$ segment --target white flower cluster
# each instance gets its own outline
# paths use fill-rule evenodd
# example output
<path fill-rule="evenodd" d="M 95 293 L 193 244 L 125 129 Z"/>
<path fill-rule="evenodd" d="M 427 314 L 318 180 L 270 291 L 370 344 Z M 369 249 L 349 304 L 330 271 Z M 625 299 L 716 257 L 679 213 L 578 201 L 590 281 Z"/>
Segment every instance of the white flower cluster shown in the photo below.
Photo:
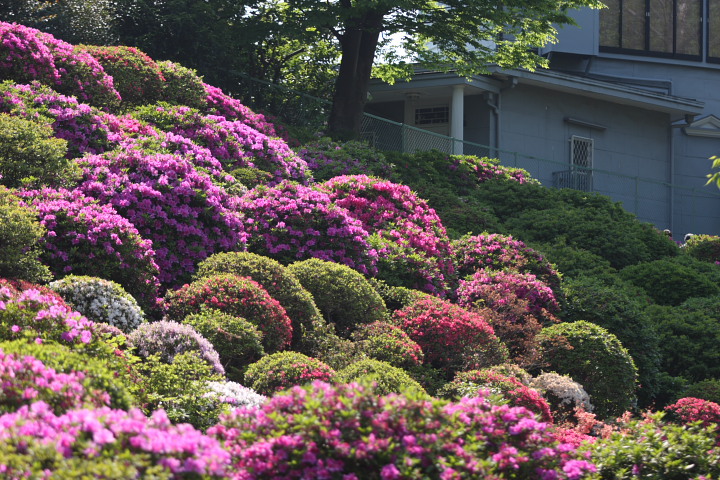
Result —
<path fill-rule="evenodd" d="M 206 382 L 210 390 L 209 395 L 215 396 L 221 401 L 229 404 L 235 407 L 256 407 L 261 405 L 267 398 L 251 389 L 234 382 L 228 381 L 226 382 Z"/>
<path fill-rule="evenodd" d="M 558 374 L 554 372 L 548 372 L 540 375 L 532 380 L 530 386 L 541 392 L 541 393 L 549 402 L 557 407 L 572 409 L 576 407 L 581 407 L 587 412 L 592 412 L 593 408 L 589 396 L 581 384 L 578 383 L 568 376 Z"/>
<path fill-rule="evenodd" d="M 61 296 L 66 302 L 93 322 L 105 323 L 116 327 L 125 333 L 129 333 L 138 327 L 144 320 L 143 311 L 133 297 L 129 294 L 118 283 L 95 277 L 70 275 L 60 280 L 52 282 L 49 286 Z"/>

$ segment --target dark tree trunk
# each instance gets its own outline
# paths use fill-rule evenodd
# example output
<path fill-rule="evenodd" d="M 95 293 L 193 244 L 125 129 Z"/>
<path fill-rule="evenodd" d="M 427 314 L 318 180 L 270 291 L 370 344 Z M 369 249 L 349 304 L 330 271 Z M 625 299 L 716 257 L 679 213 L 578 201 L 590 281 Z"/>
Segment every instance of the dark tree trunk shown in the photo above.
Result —
<path fill-rule="evenodd" d="M 340 67 L 336 82 L 332 108 L 328 122 L 328 134 L 335 139 L 344 140 L 355 138 L 360 134 L 362 116 L 367 97 L 372 68 L 378 44 L 383 14 L 378 13 L 367 16 L 356 24 L 360 26 L 346 28 L 340 40 L 342 52 Z"/>

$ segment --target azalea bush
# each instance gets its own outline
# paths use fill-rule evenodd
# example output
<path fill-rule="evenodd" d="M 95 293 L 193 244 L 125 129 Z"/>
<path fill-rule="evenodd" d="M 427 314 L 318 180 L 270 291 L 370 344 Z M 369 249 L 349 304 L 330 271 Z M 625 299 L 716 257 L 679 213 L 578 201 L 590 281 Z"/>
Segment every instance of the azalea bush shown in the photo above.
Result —
<path fill-rule="evenodd" d="M 590 397 L 581 384 L 577 383 L 573 379 L 566 375 L 560 375 L 554 372 L 544 372 L 531 380 L 530 386 L 537 391 L 545 398 L 549 405 L 554 418 L 557 423 L 572 422 L 576 422 L 575 411 L 579 408 L 586 412 L 592 412 L 594 408 L 590 401 Z"/>
<path fill-rule="evenodd" d="M 432 297 L 427 297 L 393 313 L 391 321 L 405 331 L 411 339 L 420 346 L 425 356 L 425 363 L 445 371 L 449 378 L 457 371 L 484 367 L 503 362 L 507 355 L 507 351 L 495 335 L 493 329 L 483 317 L 446 301 Z"/>
<path fill-rule="evenodd" d="M 414 341 L 399 327 L 386 322 L 379 321 L 368 324 L 359 325 L 350 338 L 358 345 L 358 349 L 373 359 L 383 361 L 400 368 L 418 366 L 423 363 L 424 355 L 419 345 Z"/>
<path fill-rule="evenodd" d="M 321 186 L 329 192 L 332 201 L 349 211 L 352 216 L 362 222 L 363 228 L 373 235 L 372 243 L 379 255 L 378 277 L 394 285 L 409 287 L 444 295 L 453 281 L 454 269 L 450 254 L 450 242 L 440 219 L 432 208 L 410 190 L 407 186 L 363 175 L 334 177 Z"/>
<path fill-rule="evenodd" d="M 311 293 L 318 308 L 327 322 L 332 323 L 341 337 L 348 338 L 353 331 L 361 325 L 383 320 L 387 318 L 387 310 L 382 299 L 363 276 L 359 273 L 346 266 L 318 259 L 311 259 L 289 265 L 288 269 L 299 281 L 304 288 Z"/>
<path fill-rule="evenodd" d="M 359 221 L 353 218 L 347 210 L 334 204 L 328 195 L 308 187 L 288 182 L 272 187 L 258 186 L 242 197 L 238 208 L 246 217 L 245 228 L 250 237 L 247 242 L 249 250 L 275 259 L 284 264 L 309 258 L 316 258 L 345 265 L 367 274 L 376 274 L 377 253 L 368 242 L 368 234 Z"/>
<path fill-rule="evenodd" d="M 232 456 L 232 467 L 238 476 L 261 478 L 274 476 L 316 478 L 344 478 L 348 480 L 367 478 L 528 478 L 536 476 L 559 479 L 588 477 L 596 468 L 571 446 L 556 444 L 547 430 L 547 424 L 537 421 L 531 412 L 521 407 L 493 406 L 483 396 L 454 403 L 429 398 L 421 392 L 378 397 L 371 387 L 352 384 L 332 386 L 319 381 L 305 388 L 296 387 L 272 398 L 259 409 L 237 409 L 207 432 L 223 444 Z"/>
<path fill-rule="evenodd" d="M 202 278 L 184 286 L 177 290 L 168 292 L 164 300 L 167 308 L 167 313 L 170 318 L 181 320 L 193 313 L 200 313 L 202 309 L 212 308 L 231 315 L 244 318 L 254 324 L 263 334 L 262 342 L 266 352 L 272 353 L 289 347 L 292 336 L 292 324 L 282 306 L 275 300 L 256 282 L 248 278 L 230 274 L 221 274 Z"/>
<path fill-rule="evenodd" d="M 209 390 L 205 395 L 233 407 L 258 407 L 267 400 L 267 397 L 259 394 L 253 390 L 238 383 L 230 381 L 213 381 L 206 383 Z"/>
<path fill-rule="evenodd" d="M 352 363 L 343 369 L 338 371 L 336 381 L 342 383 L 349 383 L 354 382 L 370 384 L 377 395 L 386 395 L 391 393 L 402 394 L 411 389 L 418 391 L 424 392 L 423 387 L 404 370 L 388 363 L 384 361 L 372 359 L 366 359 Z"/>
<path fill-rule="evenodd" d="M 701 422 L 704 427 L 713 425 L 716 429 L 720 428 L 720 405 L 714 402 L 692 397 L 685 397 L 670 405 L 666 406 L 664 410 L 670 414 L 681 423 L 686 424 L 691 424 L 697 422 Z"/>
<path fill-rule="evenodd" d="M 205 108 L 207 105 L 205 87 L 201 77 L 199 77 L 196 71 L 173 62 L 169 61 L 160 61 L 156 63 L 165 81 L 161 93 L 161 100 L 173 104 L 184 105 L 193 108 Z"/>
<path fill-rule="evenodd" d="M 367 175 L 388 178 L 392 172 L 392 165 L 387 162 L 383 153 L 360 141 L 336 142 L 326 136 L 304 145 L 298 149 L 299 156 L 306 161 L 316 181 L 325 181 L 340 175 Z"/>
<path fill-rule="evenodd" d="M 58 292 L 68 304 L 92 321 L 98 323 L 106 323 L 118 328 L 125 333 L 130 333 L 144 321 L 144 313 L 135 300 L 117 283 L 97 277 L 69 275 L 62 279 L 54 282 L 49 285 L 54 291 Z"/>
<path fill-rule="evenodd" d="M 244 384 L 261 394 L 271 395 L 279 391 L 284 390 L 296 385 L 301 385 L 312 382 L 314 380 L 331 381 L 335 379 L 336 371 L 321 361 L 297 352 L 288 351 L 275 353 L 264 357 L 257 362 L 249 366 L 245 374 Z"/>

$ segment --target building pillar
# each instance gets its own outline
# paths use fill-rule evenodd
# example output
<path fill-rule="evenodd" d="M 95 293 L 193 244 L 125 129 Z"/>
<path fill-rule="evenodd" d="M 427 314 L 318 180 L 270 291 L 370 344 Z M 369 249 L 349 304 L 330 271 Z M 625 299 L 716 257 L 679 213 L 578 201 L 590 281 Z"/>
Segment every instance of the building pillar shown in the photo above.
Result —
<path fill-rule="evenodd" d="M 464 115 L 464 84 L 454 85 L 452 94 L 450 132 L 450 136 L 454 138 L 452 149 L 452 154 L 463 155 L 463 147 L 464 127 L 463 123 Z"/>

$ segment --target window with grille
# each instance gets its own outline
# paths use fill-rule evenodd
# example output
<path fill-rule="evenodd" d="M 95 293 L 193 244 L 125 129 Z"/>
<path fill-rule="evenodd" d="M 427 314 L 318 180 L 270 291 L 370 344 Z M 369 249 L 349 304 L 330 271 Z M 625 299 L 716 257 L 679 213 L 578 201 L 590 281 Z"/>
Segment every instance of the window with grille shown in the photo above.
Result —
<path fill-rule="evenodd" d="M 570 144 L 571 162 L 571 188 L 584 191 L 592 191 L 593 142 L 593 139 L 579 136 L 572 136 Z"/>
<path fill-rule="evenodd" d="M 415 111 L 415 125 L 449 124 L 449 106 L 445 105 L 445 106 L 418 108 Z"/>

